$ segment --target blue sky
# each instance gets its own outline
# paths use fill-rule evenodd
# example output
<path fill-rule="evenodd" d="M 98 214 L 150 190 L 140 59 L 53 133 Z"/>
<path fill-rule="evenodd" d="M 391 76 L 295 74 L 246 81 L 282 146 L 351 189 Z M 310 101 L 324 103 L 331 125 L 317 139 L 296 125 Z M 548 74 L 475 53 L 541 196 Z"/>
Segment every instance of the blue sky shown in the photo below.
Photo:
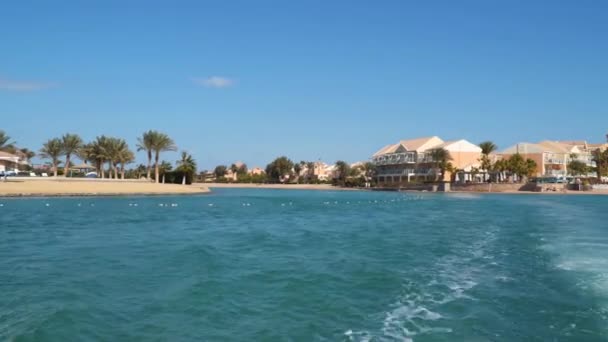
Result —
<path fill-rule="evenodd" d="M 477 1 L 16 1 L 0 3 L 0 126 L 21 145 L 37 150 L 46 139 L 68 132 L 78 133 L 87 141 L 101 134 L 123 137 L 132 145 L 143 131 L 153 128 L 171 134 L 180 148 L 195 155 L 201 169 L 242 160 L 250 166 L 264 166 L 275 156 L 286 155 L 294 160 L 355 161 L 366 159 L 379 148 L 400 139 L 437 135 L 445 139 L 464 138 L 476 143 L 490 138 L 503 148 L 516 142 L 555 139 L 603 140 L 608 126 L 608 2 L 604 1 Z M 165 159 L 174 160 L 178 154 L 166 154 Z"/>

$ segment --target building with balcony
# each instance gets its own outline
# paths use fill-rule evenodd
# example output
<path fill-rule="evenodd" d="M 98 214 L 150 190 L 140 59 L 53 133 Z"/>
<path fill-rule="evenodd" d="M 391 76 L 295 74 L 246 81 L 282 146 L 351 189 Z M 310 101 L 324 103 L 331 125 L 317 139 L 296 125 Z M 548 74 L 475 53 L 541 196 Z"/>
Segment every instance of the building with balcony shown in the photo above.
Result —
<path fill-rule="evenodd" d="M 395 144 L 385 146 L 373 155 L 371 161 L 376 165 L 376 181 L 381 184 L 400 183 L 410 182 L 414 180 L 433 180 L 439 177 L 438 171 L 430 154 L 432 150 L 440 148 L 447 150 L 452 158 L 450 162 L 454 168 L 460 170 L 456 176 L 456 181 L 463 181 L 472 180 L 471 170 L 480 167 L 481 148 L 463 139 L 445 142 L 437 136 L 400 141 Z M 443 180 L 449 181 L 453 177 L 449 172 L 445 172 Z"/>
<path fill-rule="evenodd" d="M 19 151 L 14 154 L 2 151 L 0 151 L 0 172 L 9 171 L 17 171 L 21 168 L 28 166 L 29 162 L 24 154 Z"/>
<path fill-rule="evenodd" d="M 568 165 L 571 161 L 576 160 L 585 163 L 591 170 L 587 176 L 593 176 L 591 168 L 596 168 L 592 153 L 595 149 L 600 148 L 605 144 L 588 144 L 583 141 L 552 141 L 547 140 L 536 143 L 529 143 L 525 142 L 516 144 L 498 153 L 501 158 L 506 159 L 510 158 L 513 154 L 519 154 L 525 159 L 529 158 L 535 161 L 537 166 L 535 176 L 541 176 L 564 177 L 569 175 L 568 169 Z"/>

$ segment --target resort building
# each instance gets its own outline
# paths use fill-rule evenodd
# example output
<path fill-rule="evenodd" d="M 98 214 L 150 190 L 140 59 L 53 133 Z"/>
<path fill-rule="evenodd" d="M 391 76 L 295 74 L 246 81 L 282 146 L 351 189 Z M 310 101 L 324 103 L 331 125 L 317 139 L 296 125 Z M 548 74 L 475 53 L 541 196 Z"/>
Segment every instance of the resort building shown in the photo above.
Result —
<path fill-rule="evenodd" d="M 332 178 L 335 167 L 334 165 L 329 165 L 321 161 L 315 161 L 312 175 L 316 177 L 319 181 L 326 181 Z M 304 164 L 298 175 L 295 176 L 301 177 L 310 175 L 308 164 Z"/>
<path fill-rule="evenodd" d="M 460 171 L 455 175 L 456 181 L 467 181 L 472 180 L 472 171 L 480 166 L 481 149 L 476 145 L 465 140 L 445 141 L 436 136 L 399 141 L 395 144 L 385 146 L 373 155 L 371 159 L 376 167 L 376 179 L 378 183 L 396 183 L 409 182 L 413 180 L 431 180 L 438 179 L 439 171 L 431 157 L 431 152 L 436 149 L 442 148 L 448 151 L 451 158 L 450 162 L 452 167 Z M 449 181 L 453 178 L 450 172 L 445 172 L 443 180 Z"/>
<path fill-rule="evenodd" d="M 596 166 L 592 156 L 593 151 L 599 148 L 602 149 L 604 144 L 588 144 L 584 141 L 552 141 L 547 140 L 536 143 L 518 143 L 497 154 L 501 159 L 508 159 L 515 154 L 519 154 L 525 159 L 530 159 L 534 160 L 537 166 L 534 176 L 541 176 L 564 177 L 569 175 L 568 169 L 568 165 L 571 161 L 576 160 L 585 163 L 590 169 Z M 594 175 L 590 172 L 589 176 Z"/>
<path fill-rule="evenodd" d="M 232 169 L 228 168 L 225 173 L 224 176 L 225 179 L 229 181 L 237 181 L 238 177 L 236 172 L 232 171 Z"/>
<path fill-rule="evenodd" d="M 243 162 L 239 161 L 237 161 L 229 167 L 227 169 L 224 175 L 225 179 L 232 182 L 236 182 L 238 179 L 238 171 L 234 171 L 233 168 L 237 170 L 239 170 L 245 166 L 246 168 L 246 166 Z M 249 170 L 246 172 L 249 173 Z"/>
<path fill-rule="evenodd" d="M 248 170 L 248 174 L 251 175 L 261 175 L 265 173 L 264 169 L 263 169 L 259 167 L 253 167 L 253 168 Z"/>
<path fill-rule="evenodd" d="M 217 178 L 214 172 L 205 170 L 198 174 L 197 179 L 198 182 L 215 182 Z"/>
<path fill-rule="evenodd" d="M 25 166 L 29 165 L 29 163 L 24 155 L 20 154 L 12 154 L 4 151 L 0 151 L 0 172 L 11 171 L 18 171 L 20 166 Z"/>
<path fill-rule="evenodd" d="M 325 163 L 320 161 L 316 161 L 315 163 L 314 161 L 313 176 L 322 181 L 324 181 L 328 179 L 329 178 L 329 174 L 328 169 L 330 167 L 329 165 Z M 304 169 L 301 172 L 301 174 L 309 175 L 308 165 L 306 165 Z"/>
<path fill-rule="evenodd" d="M 350 164 L 350 168 L 351 170 L 355 170 L 355 172 L 354 176 L 356 177 L 360 177 L 365 176 L 365 172 L 363 169 L 365 163 L 361 161 L 360 161 L 358 162 L 357 162 Z"/>

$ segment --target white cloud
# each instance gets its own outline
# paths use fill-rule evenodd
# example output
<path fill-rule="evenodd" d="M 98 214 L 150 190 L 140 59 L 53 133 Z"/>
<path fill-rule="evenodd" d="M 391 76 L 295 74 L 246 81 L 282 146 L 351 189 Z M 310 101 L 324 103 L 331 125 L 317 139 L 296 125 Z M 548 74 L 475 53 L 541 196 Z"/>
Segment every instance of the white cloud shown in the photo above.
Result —
<path fill-rule="evenodd" d="M 34 91 L 48 88 L 53 86 L 55 84 L 32 81 L 19 81 L 4 79 L 0 78 L 0 90 L 15 91 Z"/>
<path fill-rule="evenodd" d="M 237 82 L 234 80 L 226 77 L 216 76 L 212 76 L 207 78 L 192 78 L 192 80 L 195 84 L 206 87 L 213 88 L 227 88 L 232 86 Z"/>

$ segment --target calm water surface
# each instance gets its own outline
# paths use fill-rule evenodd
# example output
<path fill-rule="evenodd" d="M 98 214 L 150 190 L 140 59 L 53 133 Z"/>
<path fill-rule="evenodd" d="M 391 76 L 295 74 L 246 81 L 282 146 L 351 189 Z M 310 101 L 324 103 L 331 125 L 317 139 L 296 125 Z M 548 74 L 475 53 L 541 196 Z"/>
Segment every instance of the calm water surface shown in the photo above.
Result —
<path fill-rule="evenodd" d="M 608 341 L 608 196 L 465 195 L 224 189 L 205 197 L 0 199 L 0 340 L 20 341 Z"/>

